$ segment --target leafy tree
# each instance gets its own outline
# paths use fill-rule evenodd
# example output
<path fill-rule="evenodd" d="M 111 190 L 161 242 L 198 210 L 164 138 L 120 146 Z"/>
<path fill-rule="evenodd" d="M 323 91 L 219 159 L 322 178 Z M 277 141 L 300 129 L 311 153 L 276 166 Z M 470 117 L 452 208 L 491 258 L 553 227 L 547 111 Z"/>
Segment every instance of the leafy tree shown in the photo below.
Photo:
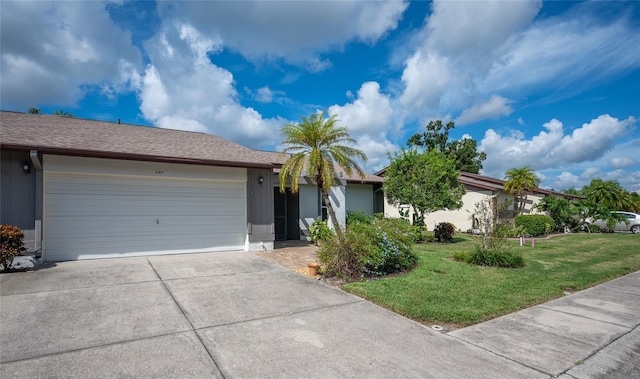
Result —
<path fill-rule="evenodd" d="M 33 107 L 29 107 L 27 111 L 28 114 L 41 114 L 41 112 L 39 108 Z"/>
<path fill-rule="evenodd" d="M 455 158 L 449 155 L 443 154 L 435 150 L 421 152 L 413 148 L 408 150 L 403 149 L 401 153 L 389 157 L 391 162 L 385 173 L 385 179 L 383 185 L 383 189 L 388 198 L 389 202 L 397 206 L 408 204 L 414 211 L 414 224 L 423 226 L 425 214 L 440 210 L 460 209 L 462 205 L 461 199 L 465 192 L 464 186 L 458 182 L 458 172 L 455 167 Z"/>
<path fill-rule="evenodd" d="M 299 179 L 305 170 L 307 174 L 315 178 L 338 238 L 342 240 L 341 230 L 328 194 L 336 176 L 336 164 L 340 165 L 349 176 L 355 171 L 363 179 L 365 174 L 354 159 L 359 159 L 366 162 L 367 156 L 360 150 L 347 145 L 357 142 L 350 137 L 346 127 L 337 125 L 336 115 L 326 118 L 326 110 L 319 114 L 314 114 L 309 117 L 302 117 L 302 122 L 287 124 L 281 128 L 281 132 L 284 137 L 283 144 L 287 147 L 282 151 L 291 155 L 283 165 L 279 174 L 280 192 L 285 192 L 287 179 L 291 179 L 291 191 L 296 194 L 299 189 Z"/>
<path fill-rule="evenodd" d="M 550 216 L 553 220 L 558 230 L 564 230 L 564 227 L 572 228 L 576 226 L 576 221 L 575 217 L 577 213 L 577 209 L 571 205 L 569 201 L 565 199 L 552 196 L 548 196 L 540 200 L 534 207 L 535 208 L 541 211 L 548 212 Z"/>
<path fill-rule="evenodd" d="M 422 147 L 427 151 L 435 150 L 438 152 L 448 154 L 455 157 L 456 169 L 460 171 L 464 171 L 477 174 L 482 167 L 482 163 L 486 158 L 486 153 L 477 151 L 477 142 L 473 139 L 467 138 L 457 141 L 449 141 L 449 131 L 455 128 L 454 122 L 448 122 L 445 126 L 440 119 L 436 121 L 430 121 L 426 127 L 427 131 L 422 134 L 418 133 L 409 138 L 407 145 L 411 147 Z"/>
<path fill-rule="evenodd" d="M 515 168 L 509 169 L 506 173 L 505 179 L 507 180 L 504 186 L 504 190 L 508 193 L 513 194 L 514 198 L 514 218 L 524 211 L 525 202 L 527 198 L 527 193 L 538 187 L 540 180 L 531 167 L 526 166 L 521 168 Z"/>
<path fill-rule="evenodd" d="M 593 220 L 604 220 L 607 227 L 610 231 L 613 231 L 615 226 L 618 221 L 623 221 L 625 220 L 622 215 L 616 213 L 612 213 L 610 209 L 600 204 L 585 199 L 581 199 L 573 204 L 579 219 L 579 226 L 585 228 L 591 233 L 590 224 Z"/>

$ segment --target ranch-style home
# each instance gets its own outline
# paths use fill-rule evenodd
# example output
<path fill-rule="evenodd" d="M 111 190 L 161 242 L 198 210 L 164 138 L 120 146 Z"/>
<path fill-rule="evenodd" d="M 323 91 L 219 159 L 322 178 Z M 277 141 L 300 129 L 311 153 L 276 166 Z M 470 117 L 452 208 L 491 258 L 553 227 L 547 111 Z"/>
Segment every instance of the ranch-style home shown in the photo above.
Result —
<path fill-rule="evenodd" d="M 23 230 L 28 251 L 39 253 L 45 261 L 57 261 L 132 256 L 239 250 L 251 251 L 272 249 L 276 240 L 307 239 L 309 225 L 324 214 L 323 203 L 312 178 L 302 176 L 299 193 L 280 193 L 277 172 L 287 157 L 277 153 L 250 149 L 214 135 L 159 128 L 48 115 L 39 115 L 0 111 L 0 223 L 15 225 Z M 339 171 L 330 194 L 340 222 L 344 224 L 347 211 L 359 211 L 369 214 L 383 211 L 382 178 L 369 174 L 363 179 Z"/>
<path fill-rule="evenodd" d="M 466 231 L 478 228 L 474 221 L 474 215 L 475 205 L 486 198 L 495 196 L 500 207 L 507 205 L 499 210 L 498 218 L 505 221 L 513 219 L 514 212 L 513 205 L 513 195 L 504 191 L 505 180 L 490 177 L 466 172 L 460 172 L 458 181 L 464 185 L 466 192 L 462 199 L 463 205 L 460 210 L 443 210 L 431 213 L 425 215 L 425 223 L 428 229 L 432 230 L 438 223 L 445 222 L 452 223 L 459 231 Z M 532 208 L 543 198 L 553 196 L 572 200 L 576 196 L 559 192 L 538 188 L 527 194 L 523 214 L 545 213 Z M 385 197 L 384 210 L 385 215 L 392 217 L 400 217 L 400 210 L 409 210 L 411 216 L 412 212 L 408 205 L 396 206 L 388 202 Z M 383 177 L 385 169 L 375 174 Z"/>

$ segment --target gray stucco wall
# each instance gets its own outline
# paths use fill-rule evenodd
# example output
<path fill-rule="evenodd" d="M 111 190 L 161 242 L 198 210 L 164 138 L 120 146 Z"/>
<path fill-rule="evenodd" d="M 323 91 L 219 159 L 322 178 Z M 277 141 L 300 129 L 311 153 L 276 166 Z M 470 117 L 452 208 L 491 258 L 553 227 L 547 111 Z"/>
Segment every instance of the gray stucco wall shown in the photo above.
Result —
<path fill-rule="evenodd" d="M 0 223 L 14 225 L 22 229 L 25 236 L 24 240 L 26 249 L 31 252 L 36 250 L 36 224 L 38 205 L 36 189 L 37 179 L 41 180 L 41 171 L 37 171 L 30 162 L 29 151 L 5 151 L 0 152 Z M 23 170 L 24 163 L 30 164 L 30 172 L 26 175 Z"/>

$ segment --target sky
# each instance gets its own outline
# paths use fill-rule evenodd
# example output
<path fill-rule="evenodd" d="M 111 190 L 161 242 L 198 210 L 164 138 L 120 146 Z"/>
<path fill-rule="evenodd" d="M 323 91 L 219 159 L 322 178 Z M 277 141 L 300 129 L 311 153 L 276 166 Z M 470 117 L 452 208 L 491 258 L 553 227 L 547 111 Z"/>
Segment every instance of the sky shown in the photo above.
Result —
<path fill-rule="evenodd" d="M 335 115 L 370 159 L 362 166 L 372 173 L 388 165 L 389 155 L 400 151 L 411 135 L 423 132 L 429 120 L 455 121 L 451 139 L 473 138 L 488 156 L 480 173 L 503 179 L 507 169 L 531 166 L 541 179 L 541 187 L 556 189 L 581 188 L 595 178 L 615 180 L 630 191 L 640 191 L 640 4 L 636 1 L 380 1 L 57 1 L 0 1 L 0 109 L 25 112 L 30 106 L 40 108 L 43 113 L 64 110 L 78 117 L 215 134 L 249 147 L 267 150 L 281 150 L 281 126 L 323 110 Z"/>

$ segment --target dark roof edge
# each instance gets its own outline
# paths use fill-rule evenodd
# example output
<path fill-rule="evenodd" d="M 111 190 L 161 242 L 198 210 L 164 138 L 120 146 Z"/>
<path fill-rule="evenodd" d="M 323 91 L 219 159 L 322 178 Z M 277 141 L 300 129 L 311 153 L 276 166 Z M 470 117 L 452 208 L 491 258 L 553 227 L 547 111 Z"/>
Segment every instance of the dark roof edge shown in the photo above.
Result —
<path fill-rule="evenodd" d="M 461 184 L 486 190 L 489 190 L 493 192 L 497 190 L 500 190 L 500 188 L 496 188 L 493 186 L 481 183 L 466 180 L 459 178 L 458 180 Z"/>
<path fill-rule="evenodd" d="M 52 148 L 37 146 L 29 146 L 6 144 L 1 144 L 0 148 L 10 150 L 38 150 L 39 152 L 56 155 L 80 156 L 84 157 L 129 160 L 170 163 L 193 164 L 199 165 L 231 167 L 250 168 L 273 168 L 273 164 L 267 163 L 222 161 L 171 157 L 133 154 L 75 149 Z"/>

